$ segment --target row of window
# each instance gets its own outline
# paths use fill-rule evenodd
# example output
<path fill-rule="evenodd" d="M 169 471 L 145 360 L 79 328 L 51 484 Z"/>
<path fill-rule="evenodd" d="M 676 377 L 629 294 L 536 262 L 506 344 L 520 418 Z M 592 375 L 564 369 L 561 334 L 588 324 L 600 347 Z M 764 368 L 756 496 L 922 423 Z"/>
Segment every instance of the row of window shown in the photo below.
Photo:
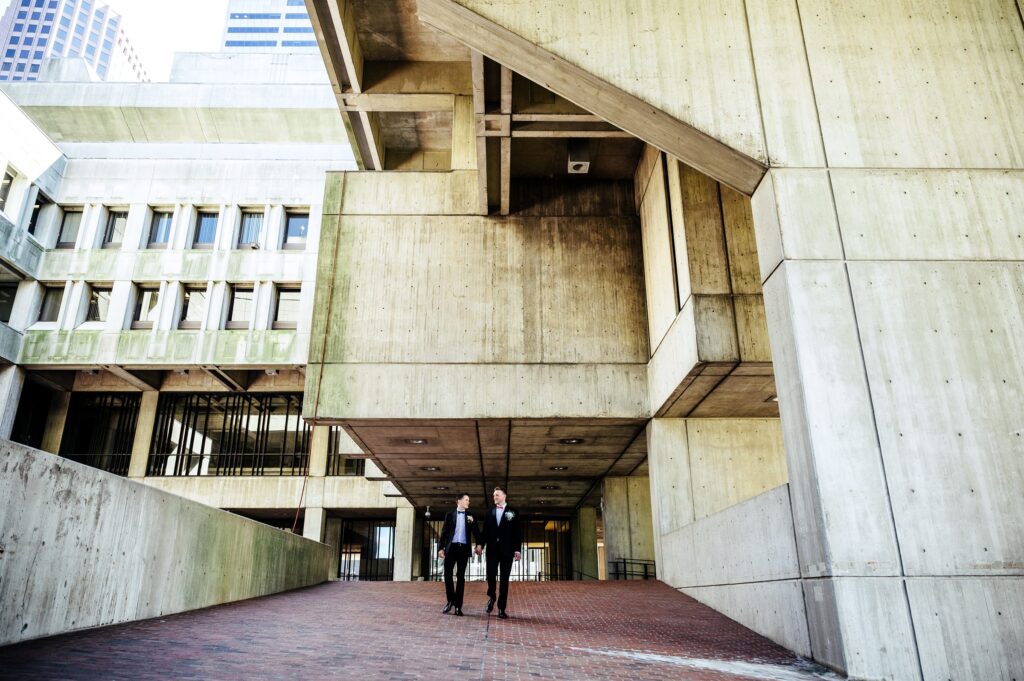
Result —
<path fill-rule="evenodd" d="M 227 31 L 229 33 L 277 33 L 281 32 L 286 33 L 313 33 L 312 27 L 296 27 L 259 26 L 255 27 L 229 27 Z"/>
<path fill-rule="evenodd" d="M 237 12 L 235 13 L 230 13 L 229 18 L 233 20 L 279 20 L 283 17 L 281 13 L 265 13 L 243 12 Z M 285 13 L 284 18 L 288 20 L 309 20 L 309 15 L 305 12 L 299 13 Z"/>
<path fill-rule="evenodd" d="M 226 47 L 276 47 L 279 42 L 272 40 L 268 41 L 252 40 L 228 40 L 224 42 Z M 279 44 L 283 47 L 316 47 L 318 42 L 314 41 L 296 41 L 282 40 Z"/>
<path fill-rule="evenodd" d="M 227 312 L 224 328 L 229 330 L 250 329 L 256 310 L 256 292 L 252 284 L 229 284 L 227 290 Z M 291 284 L 274 284 L 273 289 L 272 329 L 296 329 L 301 308 L 300 286 Z M 205 317 L 211 289 L 203 285 L 186 285 L 184 289 L 177 328 L 184 330 L 199 330 Z M 135 306 L 130 325 L 131 329 L 152 329 L 157 319 L 160 307 L 160 287 L 148 284 L 134 284 Z M 84 322 L 107 322 L 111 308 L 112 286 L 91 283 L 88 288 L 88 307 Z M 38 322 L 58 322 L 65 290 L 64 286 L 46 286 Z M 1 284 L 0 289 L 0 316 L 0 321 L 8 322 L 18 284 Z"/>
<path fill-rule="evenodd" d="M 211 249 L 216 240 L 220 218 L 220 212 L 200 210 L 197 215 L 195 225 L 189 241 L 190 247 L 196 249 Z M 284 249 L 304 249 L 308 235 L 309 213 L 286 211 L 283 244 Z M 264 226 L 265 215 L 263 211 L 242 211 L 238 239 L 234 247 L 243 248 L 254 248 L 258 246 Z M 174 211 L 154 209 L 150 221 L 147 247 L 152 248 L 166 248 L 170 240 L 174 216 Z M 102 247 L 107 248 L 121 248 L 128 222 L 128 211 L 123 209 L 110 209 L 107 214 Z M 64 208 L 56 247 L 60 249 L 75 248 L 81 227 L 83 213 L 81 209 Z M 30 234 L 34 234 L 39 211 L 44 203 L 39 201 L 33 210 L 28 229 Z"/>

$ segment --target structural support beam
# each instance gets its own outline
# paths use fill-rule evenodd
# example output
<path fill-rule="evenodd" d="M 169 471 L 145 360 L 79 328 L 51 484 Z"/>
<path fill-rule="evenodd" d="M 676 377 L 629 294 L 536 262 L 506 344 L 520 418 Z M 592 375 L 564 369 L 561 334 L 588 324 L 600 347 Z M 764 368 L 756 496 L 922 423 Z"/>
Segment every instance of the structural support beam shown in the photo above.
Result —
<path fill-rule="evenodd" d="M 247 390 L 250 380 L 249 372 L 245 370 L 225 370 L 215 366 L 203 366 L 202 369 L 219 382 L 229 389 L 233 391 L 243 392 Z"/>
<path fill-rule="evenodd" d="M 122 367 L 114 365 L 104 365 L 102 368 L 118 378 L 128 383 L 139 390 L 148 391 L 159 390 L 162 383 L 163 372 L 158 370 L 134 371 L 130 371 Z"/>
<path fill-rule="evenodd" d="M 419 0 L 418 7 L 421 20 L 461 41 L 472 49 L 480 52 L 607 121 L 679 159 L 728 186 L 749 196 L 757 187 L 766 170 L 762 164 L 693 127 L 666 114 L 636 97 L 616 88 L 585 70 L 543 49 L 451 0 Z"/>

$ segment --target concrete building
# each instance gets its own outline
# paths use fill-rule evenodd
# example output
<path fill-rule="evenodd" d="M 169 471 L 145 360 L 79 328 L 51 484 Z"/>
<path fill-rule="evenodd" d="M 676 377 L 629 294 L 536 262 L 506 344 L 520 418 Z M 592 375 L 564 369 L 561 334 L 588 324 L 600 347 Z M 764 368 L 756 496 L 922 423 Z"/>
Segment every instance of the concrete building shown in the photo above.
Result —
<path fill-rule="evenodd" d="M 0 81 L 34 81 L 39 79 L 45 60 L 66 58 L 82 60 L 98 80 L 110 81 L 147 81 L 148 75 L 123 28 L 122 17 L 107 5 L 86 0 L 12 0 L 0 22 L 0 48 L 3 52 L 0 62 Z"/>
<path fill-rule="evenodd" d="M 57 217 L 39 221 L 40 238 L 5 258 L 19 286 L 11 316 L 8 404 L 34 379 L 54 405 L 34 428 L 51 452 L 67 440 L 74 394 L 138 392 L 138 418 L 114 434 L 131 443 L 127 474 L 224 508 L 239 509 L 245 485 L 267 484 L 253 499 L 296 499 L 322 483 L 324 496 L 306 504 L 306 535 L 331 516 L 330 477 L 266 479 L 165 474 L 217 467 L 205 448 L 172 447 L 199 391 L 229 396 L 303 388 L 302 418 L 317 436 L 369 461 L 394 495 L 396 534 L 411 547 L 393 577 L 428 576 L 429 509 L 446 505 L 456 489 L 484 496 L 498 483 L 537 530 L 527 541 L 527 562 L 556 577 L 634 576 L 645 571 L 784 646 L 861 680 L 1024 679 L 1024 465 L 1020 400 L 1024 388 L 1024 21 L 1015 0 L 919 2 L 594 0 L 309 0 L 305 3 L 330 80 L 312 105 L 299 86 L 117 91 L 63 84 L 64 92 L 8 86 L 16 102 L 59 145 L 55 216 L 82 211 L 74 249 L 63 249 Z M 306 207 L 317 257 L 280 248 L 286 215 Z M 308 307 L 293 331 L 273 330 L 275 294 L 297 283 Z M 350 141 L 358 172 L 322 157 L 317 122 L 345 118 L 328 139 Z M 253 168 L 268 143 L 311 144 L 310 156 Z M 196 159 L 136 160 L 137 151 L 169 142 L 199 145 Z M 223 218 L 211 252 L 195 255 L 195 227 L 214 206 Z M 245 219 L 263 205 L 258 252 L 242 250 Z M 265 177 L 309 182 L 310 191 L 290 195 Z M 121 112 L 95 121 L 57 103 Z M 194 287 L 206 295 L 203 313 L 185 317 Z M 140 300 L 158 278 L 156 314 Z M 125 397 L 89 409 L 124 413 Z M 145 191 L 129 192 L 137 177 L 150 177 Z M 10 195 L 27 191 L 17 172 Z M 247 313 L 233 317 L 239 290 Z M 32 419 L 7 416 L 15 431 Z M 41 262 L 31 275 L 18 258 Z"/>
<path fill-rule="evenodd" d="M 318 48 L 304 0 L 228 0 L 228 11 L 221 48 L 228 52 L 292 52 L 318 54 Z"/>

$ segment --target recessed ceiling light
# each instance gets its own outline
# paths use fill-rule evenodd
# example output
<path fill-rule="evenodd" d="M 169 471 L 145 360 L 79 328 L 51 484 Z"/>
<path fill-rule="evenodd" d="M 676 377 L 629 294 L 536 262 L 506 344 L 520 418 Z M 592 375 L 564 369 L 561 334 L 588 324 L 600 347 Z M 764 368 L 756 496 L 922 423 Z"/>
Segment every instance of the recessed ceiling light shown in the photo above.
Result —
<path fill-rule="evenodd" d="M 436 486 L 432 488 L 435 490 L 441 491 L 445 491 L 449 489 L 447 486 Z"/>
<path fill-rule="evenodd" d="M 562 444 L 569 445 L 574 445 L 581 444 L 585 441 L 581 438 L 563 438 L 558 441 Z"/>
<path fill-rule="evenodd" d="M 541 505 L 545 505 L 549 503 L 547 500 L 539 500 L 537 503 Z"/>
<path fill-rule="evenodd" d="M 556 471 L 563 471 L 568 470 L 568 466 L 553 466 L 549 468 L 551 469 L 549 470 Z"/>
<path fill-rule="evenodd" d="M 548 490 L 556 490 L 560 489 L 560 487 L 555 485 L 546 485 L 541 487 L 543 488 L 541 489 Z"/>
<path fill-rule="evenodd" d="M 435 466 L 426 466 L 421 468 L 421 470 L 431 472 L 440 471 L 439 467 Z"/>
<path fill-rule="evenodd" d="M 424 445 L 428 443 L 427 439 L 417 438 L 407 439 L 404 441 L 408 444 L 417 445 Z"/>

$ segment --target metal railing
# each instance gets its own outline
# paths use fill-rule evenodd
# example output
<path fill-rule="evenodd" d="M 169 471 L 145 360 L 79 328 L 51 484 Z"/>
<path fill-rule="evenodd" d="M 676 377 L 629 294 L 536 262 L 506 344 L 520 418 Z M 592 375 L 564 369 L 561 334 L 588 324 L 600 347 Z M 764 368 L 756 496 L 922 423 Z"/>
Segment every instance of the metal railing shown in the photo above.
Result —
<path fill-rule="evenodd" d="M 120 476 L 127 476 L 131 458 L 131 454 L 81 454 L 67 453 L 60 456 L 72 461 Z"/>
<path fill-rule="evenodd" d="M 609 579 L 618 580 L 648 580 L 657 578 L 656 567 L 655 561 L 628 559 L 618 559 L 609 562 Z"/>

